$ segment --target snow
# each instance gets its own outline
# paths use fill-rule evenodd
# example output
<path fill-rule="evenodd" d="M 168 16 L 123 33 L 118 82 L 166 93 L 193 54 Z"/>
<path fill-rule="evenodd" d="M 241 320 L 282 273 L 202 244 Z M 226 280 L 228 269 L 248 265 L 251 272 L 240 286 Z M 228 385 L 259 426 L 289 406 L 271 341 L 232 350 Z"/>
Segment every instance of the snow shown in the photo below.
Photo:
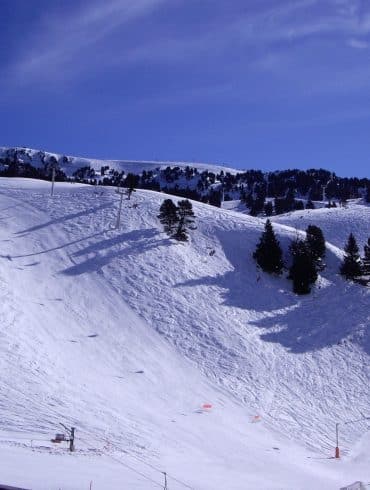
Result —
<path fill-rule="evenodd" d="M 337 271 L 346 233 L 356 220 L 361 241 L 368 233 L 370 208 L 353 204 L 348 210 L 317 210 L 318 215 L 278 217 L 274 226 L 285 251 L 299 222 L 305 227 L 309 219 L 322 228 L 328 240 L 327 265 L 312 295 L 299 298 L 291 292 L 291 284 L 286 278 L 274 278 L 258 273 L 251 255 L 263 228 L 263 220 L 193 202 L 197 226 L 188 243 L 174 243 L 162 231 L 157 215 L 165 194 L 138 189 L 131 201 L 125 201 L 120 230 L 114 229 L 119 198 L 112 188 L 94 188 L 77 184 L 56 183 L 54 196 L 50 198 L 50 182 L 1 178 L 0 182 L 1 242 L 0 292 L 1 296 L 0 349 L 0 455 L 2 463 L 1 483 L 36 489 L 87 489 L 92 482 L 92 489 L 162 489 L 166 470 L 170 489 L 193 488 L 203 490 L 260 488 L 267 489 L 336 489 L 357 481 L 370 482 L 368 455 L 370 448 L 369 421 L 345 424 L 369 415 L 369 289 L 343 281 Z M 76 453 L 67 453 L 67 444 L 53 445 L 49 440 L 61 430 L 60 423 L 76 427 Z M 334 460 L 335 425 L 339 421 L 342 460 Z M 204 403 L 213 404 L 209 411 L 201 410 Z"/>
<path fill-rule="evenodd" d="M 348 239 L 349 234 L 353 233 L 356 239 L 360 249 L 360 253 L 363 254 L 363 246 L 368 240 L 370 233 L 370 209 L 368 205 L 362 203 L 361 200 L 351 200 L 346 207 L 329 208 L 324 208 L 312 210 L 297 211 L 278 216 L 270 217 L 273 222 L 284 224 L 300 230 L 305 230 L 311 223 L 322 228 L 326 240 L 339 248 L 343 249 Z"/>
<path fill-rule="evenodd" d="M 110 169 L 138 174 L 142 173 L 143 170 L 154 170 L 158 168 L 163 169 L 169 166 L 184 168 L 188 166 L 197 168 L 200 172 L 206 170 L 216 173 L 227 172 L 235 175 L 238 171 L 225 165 L 221 164 L 220 165 L 207 163 L 197 162 L 165 161 L 160 160 L 156 161 L 148 161 L 120 160 L 104 159 L 88 158 L 72 156 L 66 156 L 68 159 L 67 163 L 62 161 L 64 155 L 45 151 L 41 152 L 45 155 L 47 162 L 52 156 L 58 161 L 62 170 L 70 177 L 77 169 L 84 167 L 90 167 L 99 173 L 102 166 L 109 166 Z M 22 159 L 25 163 L 29 163 L 36 167 L 42 167 L 43 163 L 41 159 L 40 150 L 23 147 L 13 147 L 12 150 L 22 151 Z M 0 147 L 0 158 L 5 156 L 7 152 L 11 148 L 5 147 Z"/>

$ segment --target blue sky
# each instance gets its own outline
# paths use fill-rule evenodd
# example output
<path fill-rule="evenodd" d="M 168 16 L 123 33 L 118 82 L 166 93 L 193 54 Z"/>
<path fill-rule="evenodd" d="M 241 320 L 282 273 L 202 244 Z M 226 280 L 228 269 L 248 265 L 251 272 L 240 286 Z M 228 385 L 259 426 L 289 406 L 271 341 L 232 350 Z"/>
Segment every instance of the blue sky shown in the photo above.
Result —
<path fill-rule="evenodd" d="M 370 176 L 370 2 L 365 0 L 8 0 L 1 0 L 0 65 L 0 146 L 20 145 L 75 155 L 102 158 L 180 160 L 224 163 L 240 168 L 278 169 L 324 167 L 343 175 Z"/>

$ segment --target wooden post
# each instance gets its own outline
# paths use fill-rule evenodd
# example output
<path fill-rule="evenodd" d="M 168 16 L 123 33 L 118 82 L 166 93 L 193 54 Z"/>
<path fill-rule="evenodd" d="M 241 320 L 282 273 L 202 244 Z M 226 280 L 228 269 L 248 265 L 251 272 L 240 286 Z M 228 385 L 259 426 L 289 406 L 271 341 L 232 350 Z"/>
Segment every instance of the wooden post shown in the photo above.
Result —
<path fill-rule="evenodd" d="M 55 166 L 53 166 L 52 169 L 52 181 L 51 192 L 51 196 L 53 196 L 54 189 L 55 177 L 56 169 L 55 171 Z"/>
<path fill-rule="evenodd" d="M 70 447 L 69 445 L 70 452 L 73 452 L 75 449 L 74 443 L 75 435 L 75 428 L 73 427 L 71 427 L 71 431 L 70 438 L 69 443 L 70 441 Z"/>
<path fill-rule="evenodd" d="M 164 482 L 164 490 L 168 490 L 167 481 L 167 473 L 165 472 L 163 472 L 165 481 Z"/>
<path fill-rule="evenodd" d="M 335 454 L 335 458 L 338 459 L 340 458 L 339 441 L 339 423 L 336 423 L 336 443 Z"/>
<path fill-rule="evenodd" d="M 121 216 L 122 206 L 124 191 L 122 190 L 117 189 L 116 191 L 120 196 L 119 210 L 118 212 L 116 224 L 116 229 L 118 229 L 120 225 Z"/>

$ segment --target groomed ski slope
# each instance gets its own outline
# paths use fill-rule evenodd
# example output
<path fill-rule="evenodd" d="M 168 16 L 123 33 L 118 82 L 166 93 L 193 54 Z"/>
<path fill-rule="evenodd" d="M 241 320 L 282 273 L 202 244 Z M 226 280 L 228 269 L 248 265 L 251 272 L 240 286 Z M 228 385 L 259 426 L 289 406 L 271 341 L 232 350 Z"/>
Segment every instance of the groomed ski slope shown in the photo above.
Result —
<path fill-rule="evenodd" d="M 290 281 L 258 274 L 251 256 L 263 228 L 263 220 L 193 202 L 198 225 L 187 244 L 173 242 L 163 232 L 156 216 L 165 194 L 138 190 L 131 201 L 125 201 L 120 230 L 114 229 L 118 199 L 112 188 L 97 188 L 72 184 L 57 184 L 52 198 L 49 183 L 22 179 L 0 179 L 1 240 L 0 405 L 1 430 L 0 434 L 1 482 L 37 489 L 87 489 L 91 480 L 95 489 L 139 489 L 164 488 L 160 470 L 167 471 L 171 490 L 189 486 L 200 490 L 261 488 L 266 489 L 336 489 L 355 480 L 370 481 L 367 456 L 370 445 L 368 423 L 343 424 L 369 414 L 369 290 L 343 281 L 337 274 L 341 252 L 333 236 L 328 248 L 326 268 L 313 294 L 303 298 L 292 295 Z M 77 428 L 77 452 L 71 455 L 47 442 L 60 428 L 59 421 Z M 336 421 L 341 423 L 342 461 L 326 459 L 334 454 Z M 285 249 L 297 230 L 278 223 L 275 228 Z M 366 228 L 369 222 L 369 208 L 358 206 L 353 211 Z M 203 402 L 214 405 L 209 413 L 199 413 Z M 340 231 L 340 214 L 335 218 Z M 258 414 L 261 422 L 251 423 Z"/>

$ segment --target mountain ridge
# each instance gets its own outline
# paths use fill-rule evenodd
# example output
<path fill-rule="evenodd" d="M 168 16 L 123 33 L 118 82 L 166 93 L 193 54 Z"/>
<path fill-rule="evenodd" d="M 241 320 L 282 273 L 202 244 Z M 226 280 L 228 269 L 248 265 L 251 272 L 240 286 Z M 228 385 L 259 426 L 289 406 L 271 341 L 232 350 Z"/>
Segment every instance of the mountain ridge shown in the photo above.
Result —
<path fill-rule="evenodd" d="M 318 205 L 331 207 L 344 204 L 350 199 L 363 199 L 370 203 L 370 179 L 342 178 L 324 169 L 309 169 L 304 171 L 296 169 L 271 172 L 264 172 L 252 169 L 243 171 L 210 164 L 175 162 L 147 162 L 109 161 L 86 159 L 22 148 L 4 148 L 0 149 L 0 176 L 21 176 L 51 180 L 53 172 L 57 181 L 74 181 L 96 185 L 124 187 L 131 186 L 159 191 L 196 200 L 220 207 L 223 202 L 240 200 L 249 214 L 255 216 L 280 214 L 306 208 L 314 208 Z"/>

